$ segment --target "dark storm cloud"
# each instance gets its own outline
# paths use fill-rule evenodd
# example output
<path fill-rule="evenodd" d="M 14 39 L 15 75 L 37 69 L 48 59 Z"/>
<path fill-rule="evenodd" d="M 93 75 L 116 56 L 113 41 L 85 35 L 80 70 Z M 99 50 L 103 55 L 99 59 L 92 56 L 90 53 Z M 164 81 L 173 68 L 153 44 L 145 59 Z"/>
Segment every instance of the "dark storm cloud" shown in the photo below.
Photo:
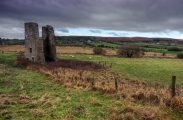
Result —
<path fill-rule="evenodd" d="M 99 30 L 89 30 L 90 32 L 95 33 L 101 33 L 101 31 Z"/>
<path fill-rule="evenodd" d="M 183 31 L 183 13 L 182 15 L 183 7 L 183 0 L 0 0 L 0 37 L 4 35 L 7 31 L 11 31 L 12 33 L 17 32 L 17 36 L 23 36 L 25 33 L 18 31 L 24 28 L 24 22 L 32 21 L 37 23 L 41 26 L 49 24 L 56 28 L 64 29 L 67 28 L 87 28 L 94 29 L 117 30 L 129 31 L 146 32 L 162 32 L 167 30 L 171 31 L 175 30 L 181 32 Z M 14 34 L 9 33 L 10 36 L 13 36 Z"/>

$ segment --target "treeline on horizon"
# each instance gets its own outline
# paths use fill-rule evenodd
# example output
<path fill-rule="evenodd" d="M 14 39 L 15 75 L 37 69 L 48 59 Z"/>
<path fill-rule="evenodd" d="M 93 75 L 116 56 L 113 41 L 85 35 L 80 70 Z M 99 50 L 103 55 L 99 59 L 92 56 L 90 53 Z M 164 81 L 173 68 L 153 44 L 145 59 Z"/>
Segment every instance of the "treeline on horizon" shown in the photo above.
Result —
<path fill-rule="evenodd" d="M 183 40 L 178 39 L 164 38 L 154 38 L 138 37 L 104 37 L 88 36 L 55 36 L 56 44 L 57 45 L 74 45 L 79 46 L 85 44 L 83 45 L 87 45 L 91 46 L 92 45 L 88 43 L 94 41 L 108 42 L 109 43 L 128 42 L 130 43 L 137 42 L 154 43 L 159 43 L 163 42 L 170 43 L 183 44 Z M 0 45 L 24 45 L 25 43 L 25 39 L 18 39 L 0 38 Z"/>

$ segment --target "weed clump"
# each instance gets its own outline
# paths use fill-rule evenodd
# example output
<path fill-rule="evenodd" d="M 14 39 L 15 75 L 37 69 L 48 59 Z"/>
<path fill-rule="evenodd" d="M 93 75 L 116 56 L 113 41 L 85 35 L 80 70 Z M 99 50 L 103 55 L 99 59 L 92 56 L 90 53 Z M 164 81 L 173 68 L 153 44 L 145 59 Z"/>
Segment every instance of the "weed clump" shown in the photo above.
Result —
<path fill-rule="evenodd" d="M 72 111 L 73 115 L 77 116 L 81 116 L 85 114 L 86 112 L 86 111 L 85 107 L 79 104 L 80 105 L 77 105 L 72 107 Z"/>
<path fill-rule="evenodd" d="M 2 110 L 1 113 L 2 116 L 4 116 L 11 113 L 9 110 Z"/>
<path fill-rule="evenodd" d="M 129 112 L 125 113 L 121 114 L 123 115 L 118 115 L 115 113 L 111 114 L 110 116 L 110 120 L 136 120 L 136 119 L 133 113 Z"/>
<path fill-rule="evenodd" d="M 40 118 L 45 116 L 45 114 L 44 110 L 40 109 L 32 109 L 32 111 L 31 111 L 35 118 Z"/>
<path fill-rule="evenodd" d="M 150 106 L 133 106 L 129 105 L 125 107 L 124 111 L 128 113 L 135 113 L 133 114 L 137 117 L 136 118 L 144 119 L 142 120 L 148 120 L 157 119 L 166 120 L 168 116 L 168 115 L 163 112 L 161 112 L 158 108 Z"/>
<path fill-rule="evenodd" d="M 94 106 L 102 106 L 102 105 L 98 99 L 93 97 L 89 98 L 89 103 Z"/>
<path fill-rule="evenodd" d="M 183 111 L 183 97 L 177 96 L 173 97 L 170 101 L 170 106 L 174 109 L 178 110 Z"/>
<path fill-rule="evenodd" d="M 29 103 L 31 100 L 29 96 L 25 95 L 24 96 L 23 94 L 19 96 L 18 101 L 19 103 L 24 104 Z"/>

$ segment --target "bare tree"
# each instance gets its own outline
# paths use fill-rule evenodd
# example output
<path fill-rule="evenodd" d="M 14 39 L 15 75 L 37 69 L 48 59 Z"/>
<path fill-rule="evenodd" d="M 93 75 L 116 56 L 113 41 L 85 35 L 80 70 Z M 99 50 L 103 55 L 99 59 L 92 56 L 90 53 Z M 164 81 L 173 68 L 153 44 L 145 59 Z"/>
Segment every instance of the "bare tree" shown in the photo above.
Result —
<path fill-rule="evenodd" d="M 100 55 L 98 54 L 103 55 L 107 52 L 105 50 L 100 47 L 94 47 L 93 49 L 93 53 L 96 54 Z"/>
<path fill-rule="evenodd" d="M 126 45 L 122 45 L 117 52 L 118 56 L 123 57 L 129 58 L 136 57 L 140 57 L 141 51 L 140 49 L 137 45 L 133 44 L 124 44 Z"/>

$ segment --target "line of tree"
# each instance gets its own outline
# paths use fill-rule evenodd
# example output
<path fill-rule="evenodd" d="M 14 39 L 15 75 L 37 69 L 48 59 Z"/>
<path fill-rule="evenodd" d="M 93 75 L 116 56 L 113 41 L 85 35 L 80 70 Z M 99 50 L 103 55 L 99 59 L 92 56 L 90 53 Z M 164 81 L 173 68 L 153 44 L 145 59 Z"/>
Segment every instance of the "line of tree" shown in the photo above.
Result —
<path fill-rule="evenodd" d="M 2 38 L 4 39 L 0 38 L 0 45 L 21 45 L 25 44 L 25 40 L 21 39 L 10 39 L 6 38 L 8 39 Z"/>
<path fill-rule="evenodd" d="M 183 51 L 183 48 L 175 47 L 170 47 L 166 50 L 171 51 Z"/>

